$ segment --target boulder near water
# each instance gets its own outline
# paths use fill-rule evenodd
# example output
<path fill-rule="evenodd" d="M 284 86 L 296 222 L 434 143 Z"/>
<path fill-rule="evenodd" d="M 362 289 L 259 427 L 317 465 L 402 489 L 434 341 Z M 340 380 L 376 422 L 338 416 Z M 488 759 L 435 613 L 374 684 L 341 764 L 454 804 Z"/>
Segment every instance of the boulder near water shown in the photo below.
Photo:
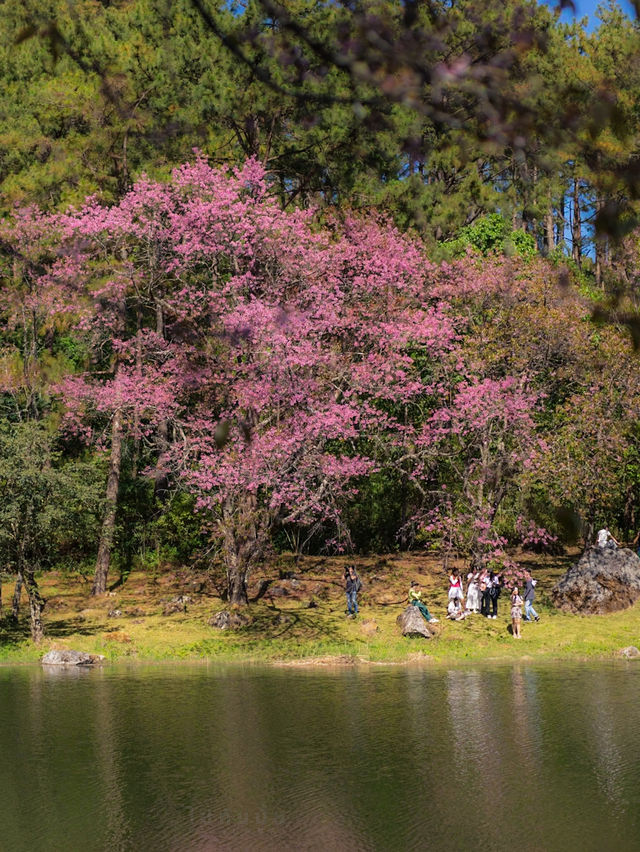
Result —
<path fill-rule="evenodd" d="M 640 650 L 635 646 L 627 646 L 619 651 L 619 656 L 629 659 L 634 658 L 640 657 Z"/>
<path fill-rule="evenodd" d="M 92 654 L 71 650 L 52 650 L 43 656 L 41 661 L 43 665 L 86 666 L 95 665 L 100 663 L 105 659 L 104 655 Z"/>
<path fill-rule="evenodd" d="M 397 617 L 397 622 L 404 636 L 421 636 L 427 639 L 431 639 L 435 635 L 436 631 L 435 625 L 431 628 L 431 623 L 427 622 L 416 606 L 410 605 Z"/>
<path fill-rule="evenodd" d="M 588 549 L 557 583 L 550 594 L 554 603 L 562 611 L 585 615 L 609 613 L 625 609 L 633 605 L 640 596 L 640 558 L 633 551 L 623 548 L 602 548 L 597 546 Z"/>

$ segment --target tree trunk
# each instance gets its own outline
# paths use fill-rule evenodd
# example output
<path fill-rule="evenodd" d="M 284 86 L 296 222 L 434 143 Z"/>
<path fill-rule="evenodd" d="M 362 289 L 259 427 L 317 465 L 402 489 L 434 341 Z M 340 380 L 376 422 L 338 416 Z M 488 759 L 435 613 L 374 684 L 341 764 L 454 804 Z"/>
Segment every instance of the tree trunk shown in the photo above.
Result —
<path fill-rule="evenodd" d="M 546 250 L 547 254 L 552 253 L 555 249 L 554 220 L 553 210 L 551 205 L 545 215 L 544 222 Z"/>
<path fill-rule="evenodd" d="M 28 595 L 30 610 L 30 627 L 32 639 L 35 643 L 39 643 L 44 637 L 44 630 L 42 620 L 42 613 L 44 609 L 45 602 L 41 595 L 35 578 L 33 569 L 27 568 L 23 570 L 25 588 Z"/>
<path fill-rule="evenodd" d="M 163 468 L 163 462 L 169 447 L 169 423 L 165 418 L 158 423 L 157 437 L 158 457 L 154 474 L 154 503 L 164 503 L 168 496 L 168 491 L 169 481 L 166 472 Z M 158 302 L 156 305 L 156 334 L 165 340 L 165 328 L 164 313 L 162 305 Z"/>
<path fill-rule="evenodd" d="M 582 250 L 581 216 L 580 197 L 580 190 L 579 181 L 576 177 L 573 182 L 572 229 L 572 257 L 580 269 L 581 266 Z"/>
<path fill-rule="evenodd" d="M 566 201 L 564 193 L 563 193 L 559 201 L 556 220 L 556 246 L 564 246 L 566 242 L 566 228 L 565 207 Z"/>
<path fill-rule="evenodd" d="M 23 575 L 21 570 L 18 570 L 15 587 L 12 600 L 12 618 L 16 623 L 19 617 L 20 601 L 23 582 Z"/>
<path fill-rule="evenodd" d="M 131 479 L 136 480 L 138 473 L 138 466 L 139 462 L 141 441 L 140 436 L 140 415 L 137 405 L 134 411 L 133 434 L 133 443 L 132 464 Z M 136 357 L 135 361 L 136 367 L 136 376 L 138 381 L 142 382 L 142 345 L 141 341 L 142 321 L 142 311 L 138 304 L 136 312 Z"/>
<path fill-rule="evenodd" d="M 596 285 L 602 287 L 603 280 L 604 244 L 603 236 L 596 231 L 594 244 L 595 256 L 595 260 L 594 269 Z M 596 197 L 595 207 L 598 213 L 604 206 L 604 202 L 600 197 Z"/>
<path fill-rule="evenodd" d="M 244 543 L 235 533 L 229 530 L 224 536 L 223 556 L 227 577 L 227 592 L 228 602 L 233 605 L 243 606 L 248 604 L 247 587 L 247 580 L 250 568 Z"/>
<path fill-rule="evenodd" d="M 92 590 L 92 595 L 100 595 L 106 592 L 107 579 L 114 536 L 120 476 L 121 472 L 122 443 L 123 439 L 122 428 L 122 414 L 118 408 L 114 414 L 112 426 L 111 453 L 110 466 L 107 483 L 106 500 L 106 506 L 102 526 Z"/>
<path fill-rule="evenodd" d="M 228 574 L 228 600 L 230 604 L 235 605 L 243 606 L 248 604 L 246 581 L 246 571 L 239 570 L 231 574 Z"/>
<path fill-rule="evenodd" d="M 229 604 L 242 606 L 248 604 L 247 589 L 247 580 L 252 570 L 263 555 L 265 527 L 260 516 L 256 496 L 252 494 L 246 494 L 235 503 L 231 500 L 226 501 L 223 507 L 223 517 L 220 525 L 223 535 L 223 558 L 227 575 L 227 589 Z"/>

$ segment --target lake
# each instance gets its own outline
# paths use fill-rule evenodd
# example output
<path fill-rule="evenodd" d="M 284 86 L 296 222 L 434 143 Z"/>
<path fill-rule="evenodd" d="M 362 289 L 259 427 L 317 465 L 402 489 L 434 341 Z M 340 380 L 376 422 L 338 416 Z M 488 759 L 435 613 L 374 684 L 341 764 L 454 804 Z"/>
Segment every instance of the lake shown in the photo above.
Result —
<path fill-rule="evenodd" d="M 42 670 L 36 667 L 0 667 L 1 784 L 0 849 L 7 852 L 54 850 L 403 850 L 434 848 L 446 850 L 638 850 L 640 846 L 640 663 L 620 662 L 591 664 L 525 664 L 475 668 L 410 668 L 288 669 L 203 665 L 117 666 L 94 670 Z"/>

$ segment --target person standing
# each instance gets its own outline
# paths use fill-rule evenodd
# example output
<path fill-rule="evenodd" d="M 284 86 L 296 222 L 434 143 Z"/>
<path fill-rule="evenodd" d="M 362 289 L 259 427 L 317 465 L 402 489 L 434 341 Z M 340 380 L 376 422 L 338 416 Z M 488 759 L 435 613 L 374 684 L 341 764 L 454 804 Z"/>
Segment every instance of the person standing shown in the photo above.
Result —
<path fill-rule="evenodd" d="M 494 620 L 497 618 L 497 612 L 498 600 L 501 591 L 500 584 L 500 575 L 492 571 L 490 574 L 488 584 L 490 601 L 491 603 L 492 611 L 491 615 L 486 616 Z"/>
<path fill-rule="evenodd" d="M 345 568 L 345 584 L 347 603 L 347 617 L 356 617 L 358 614 L 358 609 L 357 594 L 361 587 L 361 583 L 354 565 L 350 565 Z"/>
<path fill-rule="evenodd" d="M 450 585 L 448 595 L 449 601 L 456 599 L 463 600 L 463 585 L 461 576 L 457 568 L 454 568 L 449 578 Z"/>
<path fill-rule="evenodd" d="M 478 613 L 480 606 L 479 579 L 479 572 L 475 571 L 471 571 L 467 576 L 468 585 L 467 586 L 467 595 L 466 608 L 469 612 Z"/>
<path fill-rule="evenodd" d="M 512 633 L 515 638 L 521 638 L 521 631 L 522 609 L 523 599 L 519 594 L 518 586 L 514 586 L 511 596 L 511 605 Z"/>
<path fill-rule="evenodd" d="M 524 575 L 525 579 L 524 590 L 525 616 L 525 621 L 532 622 L 532 615 L 534 621 L 539 622 L 539 616 L 533 606 L 533 602 L 535 598 L 535 586 L 537 581 L 533 579 L 530 570 L 525 570 Z"/>
<path fill-rule="evenodd" d="M 479 589 L 481 597 L 481 615 L 490 618 L 490 601 L 491 603 L 489 572 L 484 568 L 479 577 Z"/>

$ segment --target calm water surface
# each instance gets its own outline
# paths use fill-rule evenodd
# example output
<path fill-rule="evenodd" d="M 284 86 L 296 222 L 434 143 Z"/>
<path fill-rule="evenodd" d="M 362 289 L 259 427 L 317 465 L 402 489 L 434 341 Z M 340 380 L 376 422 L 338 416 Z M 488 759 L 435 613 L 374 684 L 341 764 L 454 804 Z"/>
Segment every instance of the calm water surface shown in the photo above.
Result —
<path fill-rule="evenodd" d="M 0 848 L 3 852 L 51 850 L 381 850 L 640 850 L 640 664 L 613 664 L 499 667 L 480 669 L 425 670 L 394 668 L 301 671 L 207 666 L 112 668 L 94 671 L 42 671 L 36 668 L 0 668 Z"/>

